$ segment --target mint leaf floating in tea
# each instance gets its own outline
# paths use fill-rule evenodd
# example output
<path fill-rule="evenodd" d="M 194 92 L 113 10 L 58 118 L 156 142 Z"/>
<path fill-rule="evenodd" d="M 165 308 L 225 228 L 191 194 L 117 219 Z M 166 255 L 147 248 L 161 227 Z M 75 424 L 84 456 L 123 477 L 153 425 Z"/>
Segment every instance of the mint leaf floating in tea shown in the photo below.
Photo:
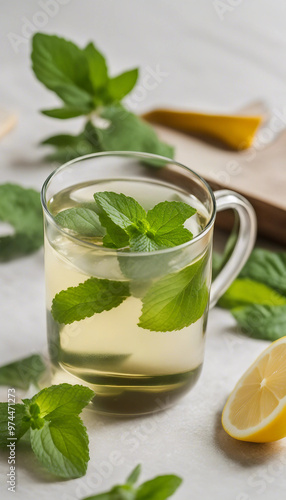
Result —
<path fill-rule="evenodd" d="M 62 478 L 74 478 L 83 476 L 86 472 L 89 455 L 89 444 L 87 432 L 81 420 L 78 415 L 94 396 L 93 391 L 85 386 L 65 384 L 61 384 L 44 389 L 30 399 L 24 399 L 22 404 L 15 404 L 15 438 L 19 439 L 29 430 L 32 449 L 42 465 L 52 473 Z M 7 440 L 9 432 L 7 424 L 8 403 L 0 403 L 0 445 L 7 446 Z"/>
<path fill-rule="evenodd" d="M 137 486 L 136 486 L 141 470 L 141 466 L 138 464 L 128 477 L 125 484 L 115 486 L 106 492 L 84 498 L 83 500 L 166 500 L 173 495 L 182 483 L 182 479 L 175 475 L 166 475 L 158 476 Z"/>
<path fill-rule="evenodd" d="M 30 356 L 16 361 L 8 364 L 4 366 L 0 367 L 0 385 L 10 386 L 25 390 L 28 390 L 31 384 L 37 385 L 38 380 L 45 371 L 46 367 L 43 360 L 41 356 L 35 354 Z"/>
<path fill-rule="evenodd" d="M 147 216 L 148 227 L 147 236 L 151 241 L 153 240 L 158 249 L 161 248 L 173 247 L 190 241 L 193 237 L 192 233 L 182 225 L 184 222 L 196 213 L 196 209 L 185 203 L 174 201 L 166 201 L 158 204 L 152 209 L 148 211 Z M 136 251 L 140 251 L 140 245 L 136 242 L 131 240 L 131 248 Z"/>
<path fill-rule="evenodd" d="M 86 116 L 86 124 L 83 131 L 76 135 L 63 134 L 49 138 L 43 144 L 54 146 L 55 150 L 48 158 L 58 161 L 64 162 L 82 155 L 99 151 L 122 150 L 150 152 L 169 157 L 173 157 L 174 151 L 172 147 L 160 141 L 154 129 L 142 119 L 125 109 L 119 102 L 123 98 L 134 88 L 138 77 L 138 68 L 131 69 L 114 77 L 110 77 L 104 55 L 90 42 L 83 50 L 72 42 L 58 36 L 36 33 L 33 38 L 31 59 L 33 71 L 38 80 L 49 89 L 57 94 L 63 103 L 62 107 L 45 110 L 41 113 L 53 118 L 66 119 L 82 116 Z M 107 128 L 100 128 L 98 117 L 107 120 Z M 165 164 L 149 161 L 151 165 L 160 166 Z"/>
<path fill-rule="evenodd" d="M 128 283 L 103 279 L 91 278 L 75 287 L 71 287 L 58 293 L 53 299 L 52 308 L 52 314 L 55 320 L 60 323 L 69 324 L 92 316 L 96 313 L 109 310 L 120 305 L 130 294 Z"/>
<path fill-rule="evenodd" d="M 254 249 L 254 250 L 240 274 L 240 277 L 247 278 L 261 282 L 268 286 L 269 286 L 278 291 L 279 293 L 286 294 L 286 252 L 280 252 L 278 253 L 262 249 Z"/>
<path fill-rule="evenodd" d="M 91 237 L 97 237 L 104 236 L 106 231 L 105 231 L 100 222 L 99 217 L 94 211 L 87 208 L 80 208 L 72 208 L 64 210 L 56 215 L 55 220 L 58 224 L 64 228 L 69 229 L 82 236 Z"/>
<path fill-rule="evenodd" d="M 97 204 L 108 218 L 104 222 L 108 225 L 109 218 L 116 225 L 128 233 L 130 228 L 137 228 L 137 226 L 142 221 L 146 219 L 146 213 L 143 207 L 132 197 L 112 192 L 99 192 L 94 194 L 94 198 Z"/>
<path fill-rule="evenodd" d="M 32 189 L 28 189 L 15 184 L 8 183 L 0 185 L 0 221 L 6 222 L 12 226 L 14 230 L 14 235 L 0 236 L 0 261 L 7 261 L 20 256 L 33 252 L 41 247 L 43 243 L 43 227 L 42 210 L 40 200 L 40 193 Z"/>
<path fill-rule="evenodd" d="M 193 236 L 191 232 L 183 226 L 184 222 L 197 212 L 196 210 L 186 203 L 173 201 L 168 201 L 160 203 L 146 213 L 143 207 L 133 198 L 125 195 L 112 192 L 100 192 L 94 194 L 95 200 L 105 217 L 99 216 L 101 222 L 105 227 L 109 237 L 113 242 L 113 236 L 116 231 L 115 225 L 129 237 L 130 249 L 134 251 L 147 252 L 164 248 L 176 246 L 191 240 Z M 112 221 L 112 232 L 110 232 L 109 221 Z"/>
<path fill-rule="evenodd" d="M 255 304 L 268 305 L 282 305 L 286 304 L 286 297 L 284 297 L 271 288 L 262 283 L 245 278 L 246 279 L 237 279 L 231 284 L 229 288 L 220 299 L 218 305 L 224 308 L 230 309 L 243 306 Z"/>
<path fill-rule="evenodd" d="M 252 337 L 272 341 L 276 340 L 286 335 L 286 305 L 276 306 L 271 306 L 254 304 L 249 306 L 234 309 L 231 311 L 239 326 Z"/>
<path fill-rule="evenodd" d="M 208 302 L 208 289 L 205 280 L 205 269 L 207 265 L 207 259 L 205 255 L 200 260 L 178 272 L 170 274 L 160 279 L 151 286 L 142 300 L 143 304 L 142 313 L 138 325 L 143 328 L 153 331 L 160 331 L 164 332 L 178 330 L 188 326 L 197 321 L 203 314 Z"/>

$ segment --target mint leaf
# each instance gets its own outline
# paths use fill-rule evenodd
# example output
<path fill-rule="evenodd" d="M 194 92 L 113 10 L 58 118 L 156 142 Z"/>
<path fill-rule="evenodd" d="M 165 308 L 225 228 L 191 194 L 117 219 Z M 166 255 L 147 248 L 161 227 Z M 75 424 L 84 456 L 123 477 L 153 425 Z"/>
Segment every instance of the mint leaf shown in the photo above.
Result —
<path fill-rule="evenodd" d="M 147 214 L 148 229 L 147 234 L 141 235 L 137 233 L 130 239 L 130 246 L 133 251 L 150 251 L 165 247 L 173 247 L 191 240 L 193 236 L 191 232 L 182 226 L 184 222 L 197 212 L 196 210 L 187 204 L 181 202 L 171 201 L 166 201 L 156 205 L 153 209 L 149 210 Z"/>
<path fill-rule="evenodd" d="M 137 488 L 135 488 L 133 484 L 137 482 L 141 469 L 141 465 L 137 465 L 137 467 L 132 471 L 127 480 L 126 484 L 114 486 L 110 491 L 96 495 L 93 495 L 85 498 L 82 500 L 165 500 L 174 494 L 182 482 L 181 478 L 175 475 L 167 475 L 155 477 L 155 478 L 144 483 Z"/>
<path fill-rule="evenodd" d="M 286 305 L 276 306 L 257 305 L 255 304 L 250 306 L 234 309 L 231 311 L 236 320 L 243 330 L 251 336 L 256 338 L 273 341 L 278 339 L 286 335 Z"/>
<path fill-rule="evenodd" d="M 85 126 L 84 131 L 77 135 L 65 134 L 61 134 L 54 136 L 48 138 L 41 143 L 44 145 L 48 145 L 55 146 L 55 151 L 45 157 L 51 161 L 57 161 L 63 163 L 80 156 L 96 152 L 102 151 L 102 147 L 99 136 L 97 131 L 90 122 L 87 122 Z"/>
<path fill-rule="evenodd" d="M 96 129 L 101 137 L 102 151 L 139 151 L 156 154 L 167 157 L 172 158 L 174 154 L 174 148 L 160 141 L 154 129 L 140 118 L 134 114 L 126 110 L 123 106 L 118 104 L 109 106 L 102 110 L 101 117 L 110 121 L 110 126 L 105 129 Z M 158 166 L 156 163 L 153 165 L 161 167 L 161 163 Z"/>
<path fill-rule="evenodd" d="M 262 249 L 255 249 L 252 253 L 249 259 L 240 274 L 240 277 L 247 278 L 261 282 L 268 286 L 272 287 L 280 293 L 286 294 L 286 252 L 282 252 L 278 253 Z"/>
<path fill-rule="evenodd" d="M 101 236 L 105 236 L 105 231 L 100 222 L 99 217 L 94 211 L 87 208 L 73 208 L 64 210 L 56 215 L 55 220 L 59 225 L 63 227 L 71 230 L 77 233 L 82 236 L 92 237 Z"/>
<path fill-rule="evenodd" d="M 24 400 L 28 408 L 35 403 L 39 408 L 39 417 L 51 420 L 63 417 L 67 415 L 78 415 L 89 402 L 94 395 L 93 391 L 87 387 L 79 385 L 72 385 L 64 383 L 65 384 L 55 385 L 51 386 L 42 390 L 29 400 Z"/>
<path fill-rule="evenodd" d="M 92 84 L 93 89 L 96 91 L 103 88 L 107 85 L 108 79 L 108 71 L 105 59 L 103 55 L 97 50 L 92 42 L 85 47 L 84 52 L 86 56 L 88 62 L 89 70 L 89 74 L 90 80 Z"/>
<path fill-rule="evenodd" d="M 42 110 L 41 113 L 47 116 L 54 118 L 63 119 L 67 119 L 77 117 L 86 114 L 87 110 L 83 108 L 69 107 L 62 107 L 64 108 L 59 108 L 46 110 Z M 43 141 L 44 145 L 45 141 Z"/>
<path fill-rule="evenodd" d="M 143 304 L 142 313 L 138 325 L 143 328 L 148 330 L 165 332 L 169 331 L 180 330 L 197 321 L 203 314 L 207 306 L 208 300 L 208 290 L 205 281 L 205 270 L 207 263 L 206 255 L 200 259 L 200 260 L 178 272 L 166 276 L 160 279 L 152 285 L 143 298 Z"/>
<path fill-rule="evenodd" d="M 106 227 L 108 235 L 116 246 L 115 236 L 117 231 L 117 227 L 124 231 L 129 235 L 131 250 L 135 251 L 148 252 L 166 247 L 172 247 L 186 242 L 192 239 L 193 234 L 181 225 L 197 211 L 185 203 L 179 202 L 167 202 L 160 203 L 146 213 L 142 206 L 133 198 L 125 195 L 111 192 L 94 193 L 95 201 L 103 212 L 104 218 L 99 215 L 102 225 Z M 128 244 L 128 237 L 123 238 L 124 244 Z M 112 227 L 108 222 L 112 221 Z"/>
<path fill-rule="evenodd" d="M 102 224 L 108 224 L 109 219 L 118 227 L 125 231 L 131 227 L 135 228 L 137 224 L 146 219 L 146 212 L 136 200 L 131 197 L 125 195 L 112 192 L 100 192 L 94 194 L 94 199 L 100 208 L 108 218 L 103 219 Z"/>
<path fill-rule="evenodd" d="M 163 476 L 159 476 L 153 479 L 142 484 L 138 489 L 136 495 L 136 500 L 164 500 L 172 496 L 181 484 L 183 480 L 179 477 L 174 475 L 165 475 Z"/>
<path fill-rule="evenodd" d="M 8 427 L 9 422 L 13 422 L 12 423 L 11 431 L 16 433 L 12 436 L 15 440 L 19 440 L 27 431 L 29 428 L 29 423 L 25 421 L 26 411 L 26 407 L 22 404 L 13 404 L 12 407 L 16 412 L 9 410 L 8 403 L 2 402 L 4 403 L 0 403 L 0 446 L 7 446 L 8 442 L 8 438 L 11 438 Z"/>
<path fill-rule="evenodd" d="M 141 466 L 142 465 L 138 464 L 129 475 L 127 479 L 126 478 L 126 483 L 131 484 L 129 485 L 134 485 L 138 480 L 141 473 Z"/>
<path fill-rule="evenodd" d="M 88 446 L 89 442 L 86 430 L 80 418 L 76 415 L 66 415 L 68 416 L 47 421 L 41 429 L 31 429 L 31 435 L 30 436 L 32 449 L 39 460 L 49 471 L 58 476 L 65 478 L 75 478 L 83 476 L 86 472 L 89 459 L 89 451 Z"/>
<path fill-rule="evenodd" d="M 230 309 L 251 304 L 272 305 L 281 305 L 286 304 L 286 298 L 276 292 L 276 291 L 262 283 L 245 278 L 246 279 L 238 279 L 233 282 L 219 301 L 218 305 L 225 308 Z"/>
<path fill-rule="evenodd" d="M 5 365 L 0 368 L 0 385 L 10 386 L 18 388 L 25 390 L 28 390 L 31 383 L 36 385 L 40 377 L 44 372 L 46 368 L 41 356 L 36 354 Z"/>
<path fill-rule="evenodd" d="M 75 44 L 62 38 L 55 36 L 37 33 L 33 37 L 32 44 L 33 48 L 31 56 L 32 60 L 32 67 L 35 74 L 39 81 L 43 83 L 46 87 L 58 94 L 66 104 L 77 107 L 79 103 L 83 102 L 92 104 L 92 87 L 89 78 L 89 66 L 85 55 Z"/>
<path fill-rule="evenodd" d="M 171 233 L 179 226 L 183 224 L 183 223 L 198 211 L 186 203 L 175 201 L 166 201 L 158 204 L 152 209 L 148 211 L 147 218 L 150 225 L 150 230 L 155 233 L 159 237 Z"/>
<path fill-rule="evenodd" d="M 93 316 L 95 313 L 99 313 L 105 310 L 109 310 L 120 305 L 130 294 L 128 283 L 103 279 L 91 278 L 75 287 L 71 287 L 58 293 L 53 299 L 52 308 L 52 314 L 55 320 L 60 323 L 69 324 L 75 321 L 79 321 L 84 318 Z"/>
<path fill-rule="evenodd" d="M 132 251 L 137 252 L 151 252 L 160 249 L 160 245 L 156 242 L 152 234 L 143 234 L 140 232 L 135 230 L 133 235 L 130 239 L 130 247 Z"/>
<path fill-rule="evenodd" d="M 4 236 L 0 237 L 0 261 L 7 261 L 12 259 L 32 252 L 40 248 L 43 243 L 43 227 L 42 210 L 40 200 L 40 193 L 32 189 L 27 189 L 15 184 L 8 183 L 0 185 L 0 220 L 11 224 L 15 231 L 14 235 Z"/>
<path fill-rule="evenodd" d="M 125 72 L 115 77 L 110 79 L 108 83 L 107 90 L 112 100 L 120 101 L 124 97 L 133 89 L 137 81 L 138 77 L 138 72 L 139 74 L 138 68 Z"/>

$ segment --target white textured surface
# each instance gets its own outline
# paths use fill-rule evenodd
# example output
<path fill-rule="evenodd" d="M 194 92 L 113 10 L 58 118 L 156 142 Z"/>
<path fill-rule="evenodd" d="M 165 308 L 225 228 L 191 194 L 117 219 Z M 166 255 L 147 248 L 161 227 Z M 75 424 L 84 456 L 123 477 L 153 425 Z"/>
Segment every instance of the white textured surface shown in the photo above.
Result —
<path fill-rule="evenodd" d="M 43 31 L 61 34 L 83 44 L 92 38 L 107 55 L 114 73 L 139 64 L 142 69 L 142 79 L 159 65 L 165 74 L 155 89 L 148 91 L 138 104 L 139 94 L 129 101 L 136 112 L 164 104 L 193 109 L 228 111 L 260 97 L 272 106 L 283 107 L 286 102 L 286 57 L 285 2 L 261 0 L 188 1 L 182 0 L 101 0 L 67 1 L 53 17 L 48 16 Z M 185 479 L 174 500 L 215 500 L 228 499 L 233 500 L 284 499 L 286 487 L 286 457 L 285 442 L 269 445 L 254 445 L 235 442 L 224 433 L 220 425 L 220 414 L 227 395 L 240 375 L 266 344 L 235 335 L 233 318 L 226 312 L 215 310 L 210 313 L 205 363 L 203 373 L 195 389 L 172 410 L 152 417 L 121 421 L 99 418 L 88 412 L 84 414 L 91 438 L 91 460 L 86 478 L 67 482 L 54 482 L 38 465 L 29 451 L 22 448 L 17 451 L 17 499 L 44 499 L 75 500 L 105 489 L 124 478 L 136 463 L 142 462 L 144 479 L 160 473 L 175 472 Z M 1 55 L 0 104 L 19 114 L 18 127 L 0 142 L 0 182 L 12 181 L 39 188 L 52 167 L 41 162 L 42 150 L 36 146 L 39 140 L 58 131 L 77 130 L 81 122 L 75 119 L 70 124 L 40 116 L 38 109 L 56 106 L 58 100 L 35 80 L 30 69 L 28 42 L 22 41 L 15 53 L 7 35 L 12 33 L 22 36 L 28 20 L 33 23 L 40 21 L 41 1 L 15 0 L 11 2 L 1 2 L 0 32 L 2 37 Z M 45 350 L 43 256 L 41 251 L 36 254 L 1 266 L 0 364 L 31 353 Z M 1 500 L 12 498 L 6 488 L 7 459 L 4 452 L 1 456 Z M 222 21 L 214 7 L 220 5 L 228 6 Z"/>

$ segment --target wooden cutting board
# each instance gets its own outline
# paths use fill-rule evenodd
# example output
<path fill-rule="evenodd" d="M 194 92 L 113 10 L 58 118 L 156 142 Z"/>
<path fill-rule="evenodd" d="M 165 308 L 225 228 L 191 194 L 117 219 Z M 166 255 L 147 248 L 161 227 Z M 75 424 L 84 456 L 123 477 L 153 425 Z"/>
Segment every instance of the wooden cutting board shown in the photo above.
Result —
<path fill-rule="evenodd" d="M 175 159 L 189 167 L 206 179 L 213 189 L 230 189 L 238 192 L 245 196 L 255 208 L 258 221 L 258 234 L 286 245 L 286 131 L 282 132 L 273 143 L 265 146 L 261 143 L 257 147 L 238 152 L 225 149 L 221 145 L 188 135 L 159 125 L 154 126 L 161 139 L 175 147 Z M 225 211 L 217 217 L 217 222 L 220 227 L 229 227 L 231 223 L 231 216 Z"/>

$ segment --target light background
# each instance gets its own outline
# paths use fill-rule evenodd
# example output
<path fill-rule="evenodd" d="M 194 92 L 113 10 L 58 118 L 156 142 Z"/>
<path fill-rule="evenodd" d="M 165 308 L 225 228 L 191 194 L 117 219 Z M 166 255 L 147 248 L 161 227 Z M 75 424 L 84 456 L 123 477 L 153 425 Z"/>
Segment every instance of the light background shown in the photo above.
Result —
<path fill-rule="evenodd" d="M 0 182 L 10 181 L 39 188 L 52 167 L 42 163 L 43 150 L 36 145 L 41 139 L 58 131 L 70 130 L 76 132 L 80 125 L 80 119 L 63 122 L 39 115 L 39 109 L 52 107 L 58 103 L 57 98 L 36 81 L 30 68 L 30 36 L 32 31 L 42 31 L 67 37 L 84 46 L 91 39 L 107 55 L 112 74 L 138 65 L 141 69 L 141 84 L 146 74 L 159 68 L 164 74 L 156 87 L 141 98 L 133 94 L 129 105 L 138 113 L 159 105 L 175 106 L 184 109 L 231 112 L 255 100 L 263 100 L 270 108 L 286 106 L 286 7 L 284 1 L 256 0 L 199 0 L 83 0 L 42 0 L 1 0 L 0 32 L 1 46 L 0 106 L 15 111 L 19 117 L 18 127 L 0 142 Z M 28 450 L 17 450 L 17 498 L 73 500 L 98 492 L 123 479 L 137 462 L 143 463 L 144 478 L 169 472 L 180 474 L 185 481 L 173 500 L 227 500 L 281 499 L 286 491 L 286 453 L 284 441 L 271 445 L 253 445 L 234 442 L 220 428 L 220 414 L 226 398 L 238 378 L 267 343 L 235 335 L 234 322 L 229 313 L 216 309 L 210 313 L 207 339 L 206 360 L 202 376 L 195 389 L 173 409 L 159 416 L 122 421 L 103 419 L 86 412 L 85 417 L 91 437 L 91 460 L 86 478 L 67 482 L 50 481 L 48 474 L 42 472 Z M 41 252 L 0 266 L 0 364 L 31 353 L 46 350 L 44 316 L 43 256 Z M 4 452 L 1 457 L 1 499 L 12 498 L 6 489 L 7 458 Z M 112 465 L 112 454 L 116 450 L 120 455 L 116 465 Z M 43 6 L 49 6 L 50 14 L 43 14 Z"/>

